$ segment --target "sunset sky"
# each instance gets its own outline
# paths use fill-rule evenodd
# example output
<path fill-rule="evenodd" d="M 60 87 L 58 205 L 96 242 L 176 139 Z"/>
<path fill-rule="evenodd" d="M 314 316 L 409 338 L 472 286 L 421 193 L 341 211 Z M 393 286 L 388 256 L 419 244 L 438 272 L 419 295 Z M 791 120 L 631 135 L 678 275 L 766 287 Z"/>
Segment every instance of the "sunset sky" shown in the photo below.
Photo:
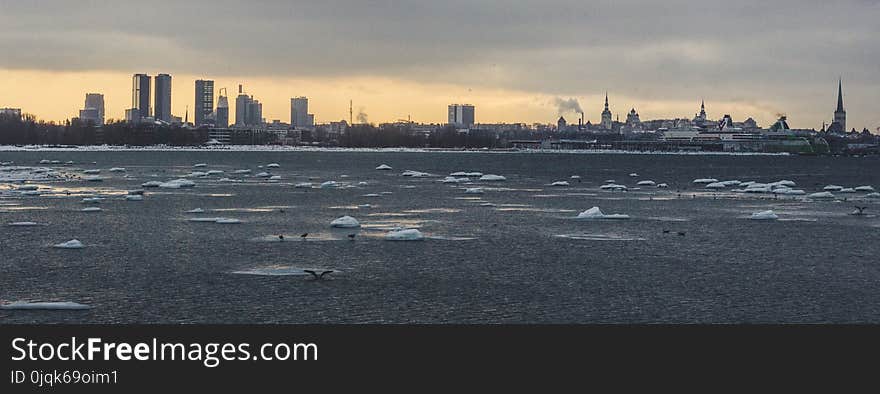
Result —
<path fill-rule="evenodd" d="M 289 121 L 289 98 L 306 95 L 318 123 L 348 118 L 349 99 L 374 122 L 411 118 L 420 122 L 445 122 L 447 103 L 466 102 L 476 105 L 477 122 L 554 122 L 558 115 L 557 98 L 577 98 L 590 121 L 598 122 L 606 89 L 611 97 L 611 110 L 622 118 L 634 106 L 644 119 L 694 116 L 704 98 L 711 118 L 717 119 L 727 112 L 739 121 L 751 116 L 766 127 L 781 113 L 787 114 L 793 127 L 818 128 L 833 117 L 838 77 L 843 77 L 848 127 L 877 129 L 880 121 L 880 0 L 816 1 L 812 0 L 738 1 L 533 0 L 511 1 L 393 1 L 389 0 L 263 1 L 44 1 L 0 0 L 0 107 L 17 107 L 42 119 L 59 121 L 77 115 L 87 92 L 105 93 L 107 118 L 121 118 L 131 103 L 131 74 L 170 73 L 173 78 L 172 113 L 183 117 L 186 106 L 193 107 L 195 78 L 213 79 L 234 98 L 238 83 L 263 103 L 264 118 Z"/>

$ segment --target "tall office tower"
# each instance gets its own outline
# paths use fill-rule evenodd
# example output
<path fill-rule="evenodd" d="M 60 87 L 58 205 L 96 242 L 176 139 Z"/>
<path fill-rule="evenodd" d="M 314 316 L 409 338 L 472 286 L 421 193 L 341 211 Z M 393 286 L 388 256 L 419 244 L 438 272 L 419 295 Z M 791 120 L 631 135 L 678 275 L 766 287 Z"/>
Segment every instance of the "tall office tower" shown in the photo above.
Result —
<path fill-rule="evenodd" d="M 85 97 L 84 110 L 80 112 L 80 118 L 84 120 L 90 120 L 97 125 L 103 125 L 104 121 L 105 113 L 104 98 L 103 94 L 93 93 L 87 93 Z"/>
<path fill-rule="evenodd" d="M 235 125 L 238 127 L 257 127 L 262 125 L 262 104 L 251 96 L 244 94 L 242 85 L 239 85 L 239 94 L 236 99 L 236 120 Z"/>
<path fill-rule="evenodd" d="M 468 104 L 452 104 L 448 106 L 448 124 L 452 125 L 456 127 L 467 128 L 473 127 L 475 123 L 475 106 Z"/>
<path fill-rule="evenodd" d="M 151 77 L 145 74 L 134 74 L 132 82 L 132 109 L 136 109 L 136 113 L 134 114 L 140 118 L 146 118 L 151 116 L 150 97 Z"/>
<path fill-rule="evenodd" d="M 219 96 L 216 109 L 215 116 L 215 127 L 220 128 L 227 128 L 229 125 L 229 106 L 227 97 L 226 92 L 226 88 L 221 88 L 219 92 Z"/>
<path fill-rule="evenodd" d="M 304 97 L 297 97 L 295 98 L 291 98 L 291 113 L 290 124 L 294 127 L 309 127 L 314 126 L 309 122 L 308 105 L 308 98 Z"/>
<path fill-rule="evenodd" d="M 213 111 L 214 95 L 214 81 L 210 80 L 195 80 L 195 105 L 194 109 L 195 113 L 195 121 L 194 125 L 198 127 L 205 124 L 210 124 L 209 120 L 210 116 Z"/>
<path fill-rule="evenodd" d="M 154 106 L 153 107 L 154 115 L 155 119 L 170 123 L 172 122 L 171 107 L 171 76 L 167 74 L 158 74 L 155 78 Z"/>

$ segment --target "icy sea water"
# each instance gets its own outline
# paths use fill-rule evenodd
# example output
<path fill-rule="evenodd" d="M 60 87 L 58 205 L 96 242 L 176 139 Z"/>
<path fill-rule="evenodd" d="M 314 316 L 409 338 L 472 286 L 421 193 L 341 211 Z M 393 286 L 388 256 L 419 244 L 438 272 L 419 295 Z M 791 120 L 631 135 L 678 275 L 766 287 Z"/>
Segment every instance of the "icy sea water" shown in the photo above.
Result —
<path fill-rule="evenodd" d="M 813 201 L 803 198 L 707 191 L 690 182 L 697 178 L 767 182 L 789 179 L 810 194 L 828 185 L 880 187 L 880 158 L 812 157 L 426 153 L 266 152 L 0 152 L 0 162 L 14 161 L 13 166 L 46 167 L 57 173 L 55 180 L 28 182 L 41 186 L 39 197 L 12 190 L 20 184 L 0 180 L 0 303 L 19 301 L 68 301 L 90 305 L 93 309 L 44 311 L 0 310 L 0 323 L 594 323 L 880 322 L 880 200 L 865 199 L 865 193 L 838 194 L 835 200 Z M 192 177 L 195 188 L 145 189 L 144 201 L 125 201 L 122 195 L 148 181 L 165 181 L 197 171 L 222 170 L 208 177 Z M 445 184 L 438 181 L 457 171 L 504 175 L 507 181 Z M 419 229 L 428 238 L 422 241 L 386 241 L 383 234 L 396 226 Z M 631 220 L 576 220 L 577 213 L 595 206 L 607 214 L 630 214 Z M 344 215 L 354 216 L 363 226 L 358 230 L 330 228 L 330 221 Z M 314 281 L 300 268 L 339 269 L 330 280 Z M 750 213 L 773 209 L 781 218 L 777 221 L 748 221 Z M 598 189 L 608 179 L 629 187 L 626 193 Z M 57 249 L 50 246 L 73 239 L 83 241 L 84 249 Z M 189 221 L 198 217 L 239 219 L 231 224 Z M 636 186 L 640 179 L 670 184 L 668 189 Z M 102 182 L 84 181 L 88 169 L 101 169 Z M 414 178 L 400 176 L 408 168 L 438 176 Z M 868 206 L 865 217 L 850 216 L 854 205 Z M 83 204 L 83 197 L 104 196 L 99 203 Z M 549 187 L 549 183 L 569 180 L 569 187 Z M 38 226 L 7 226 L 14 222 L 37 222 Z M 389 172 L 373 169 L 383 163 L 395 168 Z M 464 189 L 480 187 L 483 194 L 466 194 Z M 336 187 L 318 188 L 325 181 L 337 181 Z M 102 207 L 101 212 L 80 212 L 85 207 Z M 266 272 L 272 275 L 239 274 L 235 271 Z M 311 181 L 313 188 L 293 187 Z M 202 207 L 204 214 L 184 213 Z"/>

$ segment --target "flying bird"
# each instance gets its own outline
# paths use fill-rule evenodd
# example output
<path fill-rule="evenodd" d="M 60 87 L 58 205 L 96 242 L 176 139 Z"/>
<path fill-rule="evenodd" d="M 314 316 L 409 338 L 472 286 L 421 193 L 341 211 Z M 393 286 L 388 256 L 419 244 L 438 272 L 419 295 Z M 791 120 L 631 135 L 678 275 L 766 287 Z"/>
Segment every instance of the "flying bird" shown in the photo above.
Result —
<path fill-rule="evenodd" d="M 304 239 L 310 234 L 308 233 L 304 233 L 299 236 L 303 239 Z"/>
<path fill-rule="evenodd" d="M 325 270 L 320 272 L 320 275 L 317 271 L 313 270 L 304 270 L 302 271 L 308 273 L 313 276 L 315 280 L 321 280 L 325 279 L 324 276 L 330 274 L 334 272 L 333 270 Z"/>

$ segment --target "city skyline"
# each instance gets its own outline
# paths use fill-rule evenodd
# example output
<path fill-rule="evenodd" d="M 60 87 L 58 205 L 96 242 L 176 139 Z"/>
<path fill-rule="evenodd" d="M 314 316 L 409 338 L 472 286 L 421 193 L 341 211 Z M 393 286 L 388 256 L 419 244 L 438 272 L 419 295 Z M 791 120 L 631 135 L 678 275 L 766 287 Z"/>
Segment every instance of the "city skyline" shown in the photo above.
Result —
<path fill-rule="evenodd" d="M 126 1 L 105 9 L 58 2 L 49 8 L 20 2 L 6 5 L 0 23 L 5 39 L 0 46 L 8 55 L 0 59 L 0 107 L 19 107 L 41 119 L 62 121 L 77 114 L 84 93 L 99 92 L 106 97 L 106 118 L 123 119 L 132 73 L 167 74 L 174 76 L 172 114 L 181 117 L 194 101 L 191 82 L 207 78 L 232 91 L 241 83 L 264 104 L 264 118 L 289 121 L 289 98 L 306 95 L 318 122 L 348 119 L 349 99 L 375 123 L 410 118 L 425 123 L 444 123 L 448 103 L 465 102 L 479 106 L 478 123 L 553 123 L 557 117 L 556 100 L 577 98 L 585 112 L 585 119 L 597 124 L 606 89 L 611 94 L 611 111 L 622 118 L 634 107 L 643 119 L 691 117 L 703 98 L 713 120 L 729 113 L 738 120 L 753 116 L 761 125 L 771 124 L 779 113 L 788 114 L 792 127 L 817 128 L 832 121 L 836 100 L 833 90 L 839 76 L 843 78 L 849 128 L 875 130 L 880 124 L 880 76 L 875 73 L 880 51 L 872 40 L 880 31 L 876 23 L 880 1 L 856 0 L 829 3 L 797 1 L 727 3 L 711 0 L 700 2 L 583 2 L 565 1 L 505 3 L 499 16 L 497 3 L 489 1 L 446 5 L 433 2 L 320 4 L 289 2 L 265 2 L 251 6 L 216 1 L 203 9 L 216 29 L 193 28 L 188 5 L 159 1 L 161 8 Z M 298 37 L 290 40 L 262 40 L 258 37 Z M 457 29 L 448 30 L 448 20 L 455 20 Z M 630 23 L 640 29 L 624 29 Z"/>

